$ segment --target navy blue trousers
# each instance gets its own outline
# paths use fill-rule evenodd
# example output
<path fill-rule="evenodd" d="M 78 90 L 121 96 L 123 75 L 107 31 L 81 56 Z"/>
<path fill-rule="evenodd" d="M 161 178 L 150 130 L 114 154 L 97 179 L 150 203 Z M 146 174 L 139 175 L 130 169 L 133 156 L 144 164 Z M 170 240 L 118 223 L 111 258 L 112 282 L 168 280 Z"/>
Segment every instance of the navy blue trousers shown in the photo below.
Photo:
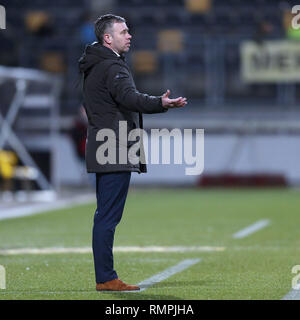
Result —
<path fill-rule="evenodd" d="M 114 270 L 113 251 L 113 246 L 115 230 L 116 226 L 121 220 L 128 191 L 131 176 L 131 172 L 118 172 L 114 173 L 96 174 L 96 185 L 97 207 L 94 217 L 93 233 L 92 242 L 94 262 L 95 269 L 96 283 L 101 283 L 118 278 L 116 271 Z"/>

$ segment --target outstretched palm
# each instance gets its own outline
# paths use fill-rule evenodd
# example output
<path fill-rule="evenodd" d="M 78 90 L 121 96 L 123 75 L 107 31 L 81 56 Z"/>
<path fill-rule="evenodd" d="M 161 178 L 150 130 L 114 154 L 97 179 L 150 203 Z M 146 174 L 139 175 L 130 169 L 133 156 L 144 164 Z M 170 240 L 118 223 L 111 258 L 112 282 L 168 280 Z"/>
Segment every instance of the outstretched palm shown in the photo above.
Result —
<path fill-rule="evenodd" d="M 170 90 L 167 90 L 162 96 L 162 103 L 163 107 L 168 108 L 177 108 L 185 106 L 187 103 L 187 102 L 186 98 L 180 97 L 179 97 L 175 99 L 171 99 L 169 98 L 170 92 Z"/>

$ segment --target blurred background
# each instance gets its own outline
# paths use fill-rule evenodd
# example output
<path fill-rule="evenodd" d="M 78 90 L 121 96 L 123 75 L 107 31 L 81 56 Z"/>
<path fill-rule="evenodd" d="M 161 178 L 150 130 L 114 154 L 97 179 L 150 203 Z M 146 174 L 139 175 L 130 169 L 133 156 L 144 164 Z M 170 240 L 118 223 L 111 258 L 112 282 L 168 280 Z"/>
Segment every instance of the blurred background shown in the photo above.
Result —
<path fill-rule="evenodd" d="M 27 201 L 31 191 L 43 191 L 43 199 L 51 201 L 65 192 L 78 192 L 93 190 L 93 177 L 86 173 L 84 159 L 86 119 L 81 103 L 78 67 L 78 60 L 86 45 L 95 41 L 93 23 L 100 15 L 111 13 L 125 17 L 133 37 L 131 49 L 127 56 L 138 90 L 153 95 L 160 95 L 170 88 L 172 97 L 187 96 L 188 104 L 184 109 L 172 110 L 164 115 L 144 115 L 145 127 L 148 131 L 152 128 L 204 129 L 205 142 L 204 153 L 204 172 L 199 176 L 187 176 L 184 169 L 189 165 L 148 165 L 148 175 L 132 175 L 132 186 L 237 187 L 297 187 L 300 183 L 300 117 L 300 30 L 292 29 L 292 19 L 297 17 L 291 11 L 297 1 L 257 0 L 54 0 L 0 0 L 6 12 L 6 29 L 0 29 L 0 201 L 4 203 Z"/>

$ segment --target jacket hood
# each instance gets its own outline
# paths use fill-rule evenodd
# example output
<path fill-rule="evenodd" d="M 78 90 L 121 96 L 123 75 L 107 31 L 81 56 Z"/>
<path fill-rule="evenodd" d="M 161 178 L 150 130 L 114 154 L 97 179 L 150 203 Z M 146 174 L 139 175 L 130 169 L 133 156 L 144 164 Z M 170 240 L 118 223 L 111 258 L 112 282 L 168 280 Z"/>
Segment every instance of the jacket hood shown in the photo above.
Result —
<path fill-rule="evenodd" d="M 83 54 L 79 60 L 79 69 L 80 73 L 85 73 L 89 71 L 94 65 L 106 59 L 115 60 L 124 59 L 122 56 L 118 57 L 112 50 L 104 46 L 97 42 L 92 43 L 94 44 L 87 45 L 85 49 Z"/>

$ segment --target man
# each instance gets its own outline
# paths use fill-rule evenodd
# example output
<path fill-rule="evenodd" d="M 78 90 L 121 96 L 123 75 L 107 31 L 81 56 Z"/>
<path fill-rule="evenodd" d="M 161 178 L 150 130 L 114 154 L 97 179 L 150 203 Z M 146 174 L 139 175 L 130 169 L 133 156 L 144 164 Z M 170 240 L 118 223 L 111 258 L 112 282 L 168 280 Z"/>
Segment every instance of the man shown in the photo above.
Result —
<path fill-rule="evenodd" d="M 129 51 L 132 36 L 130 34 L 124 18 L 109 14 L 97 18 L 95 23 L 95 32 L 98 42 L 88 45 L 79 61 L 79 67 L 83 75 L 83 102 L 88 118 L 86 153 L 86 163 L 88 172 L 96 173 L 96 184 L 97 206 L 94 218 L 93 235 L 93 251 L 97 291 L 107 290 L 112 291 L 139 290 L 139 286 L 127 285 L 119 279 L 113 265 L 113 245 L 115 229 L 121 219 L 130 182 L 131 172 L 146 172 L 146 165 L 142 160 L 134 164 L 127 160 L 114 163 L 99 161 L 97 151 L 104 142 L 98 137 L 99 129 L 111 129 L 116 133 L 113 145 L 117 152 L 121 146 L 128 151 L 132 143 L 126 141 L 125 147 L 119 136 L 119 123 L 126 120 L 128 132 L 134 129 L 142 128 L 142 113 L 150 114 L 166 112 L 168 108 L 183 107 L 187 103 L 185 98 L 169 99 L 169 90 L 161 96 L 151 96 L 137 92 L 131 73 L 124 59 L 123 54 Z M 141 146 L 138 156 L 143 158 L 143 150 Z M 118 160 L 121 154 L 117 153 Z"/>

